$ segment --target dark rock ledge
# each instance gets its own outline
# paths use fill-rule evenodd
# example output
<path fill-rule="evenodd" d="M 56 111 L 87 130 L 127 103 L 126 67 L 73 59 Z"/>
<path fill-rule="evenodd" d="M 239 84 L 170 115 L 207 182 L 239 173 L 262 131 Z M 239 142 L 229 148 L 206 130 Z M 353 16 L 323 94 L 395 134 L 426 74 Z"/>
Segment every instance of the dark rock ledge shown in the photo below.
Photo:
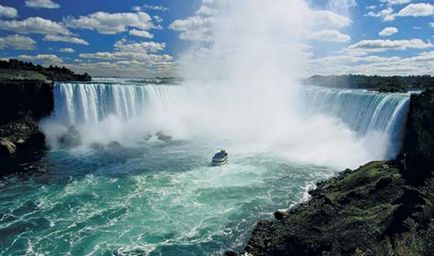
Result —
<path fill-rule="evenodd" d="M 33 163 L 42 157 L 45 150 L 45 136 L 39 129 L 36 119 L 30 116 L 25 116 L 23 117 L 6 123 L 0 124 L 0 176 L 6 175 L 15 172 L 25 172 L 33 169 Z"/>
<path fill-rule="evenodd" d="M 433 176 L 434 166 L 434 90 L 428 90 L 421 94 L 412 96 L 402 152 L 396 160 L 371 162 L 355 170 L 346 170 L 337 177 L 318 183 L 316 190 L 310 191 L 311 199 L 307 202 L 299 205 L 285 212 L 275 212 L 275 221 L 259 221 L 253 231 L 247 246 L 242 252 L 226 252 L 227 255 L 327 255 L 434 255 L 434 180 Z"/>

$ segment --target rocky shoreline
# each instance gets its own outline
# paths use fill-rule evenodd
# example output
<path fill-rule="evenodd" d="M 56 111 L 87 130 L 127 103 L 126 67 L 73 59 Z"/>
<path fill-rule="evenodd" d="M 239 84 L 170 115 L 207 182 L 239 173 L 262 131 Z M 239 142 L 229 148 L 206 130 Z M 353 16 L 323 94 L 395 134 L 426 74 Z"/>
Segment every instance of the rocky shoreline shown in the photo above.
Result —
<path fill-rule="evenodd" d="M 274 213 L 276 220 L 258 222 L 246 247 L 242 252 L 226 252 L 227 255 L 393 255 L 434 255 L 434 180 L 433 176 L 434 168 L 434 90 L 427 90 L 419 95 L 412 95 L 407 123 L 403 141 L 402 152 L 395 161 L 387 161 L 371 162 L 355 170 L 346 170 L 337 177 L 318 183 L 316 189 L 309 192 L 311 196 L 310 200 L 286 211 Z"/>

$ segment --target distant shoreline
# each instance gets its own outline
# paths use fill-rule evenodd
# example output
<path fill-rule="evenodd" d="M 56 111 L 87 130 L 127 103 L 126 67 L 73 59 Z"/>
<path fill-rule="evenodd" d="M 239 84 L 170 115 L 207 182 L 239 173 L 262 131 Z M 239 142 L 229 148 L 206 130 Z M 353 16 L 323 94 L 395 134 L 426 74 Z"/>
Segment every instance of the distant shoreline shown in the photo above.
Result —
<path fill-rule="evenodd" d="M 416 89 L 424 89 L 434 87 L 434 76 L 425 75 L 417 76 L 382 76 L 354 75 L 350 74 L 348 75 L 333 75 L 325 76 L 315 75 L 303 81 L 304 84 L 324 87 L 346 89 L 365 89 L 382 92 L 405 92 Z"/>

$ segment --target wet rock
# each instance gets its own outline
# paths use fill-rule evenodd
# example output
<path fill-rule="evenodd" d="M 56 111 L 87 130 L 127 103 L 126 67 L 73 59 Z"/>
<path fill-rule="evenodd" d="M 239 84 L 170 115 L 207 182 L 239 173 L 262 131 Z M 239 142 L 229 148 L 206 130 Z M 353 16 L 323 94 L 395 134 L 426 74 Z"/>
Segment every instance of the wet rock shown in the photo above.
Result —
<path fill-rule="evenodd" d="M 81 145 L 81 136 L 77 129 L 76 130 L 75 126 L 71 126 L 67 131 L 66 133 L 61 136 L 58 140 L 58 142 L 61 148 L 73 148 L 78 146 Z"/>
<path fill-rule="evenodd" d="M 34 169 L 31 163 L 40 159 L 46 149 L 45 142 L 45 135 L 40 131 L 36 120 L 28 116 L 25 117 L 5 123 L 0 123 L 0 136 L 2 140 L 0 147 L 0 176 L 6 175 L 10 173 L 21 171 L 25 172 Z"/>
<path fill-rule="evenodd" d="M 279 211 L 274 212 L 274 216 L 276 220 L 282 220 L 288 217 L 289 215 L 288 211 L 281 210 L 277 210 Z"/>
<path fill-rule="evenodd" d="M 90 146 L 91 149 L 96 150 L 104 150 L 104 145 L 100 143 L 92 143 Z"/>
<path fill-rule="evenodd" d="M 415 214 L 423 211 L 422 206 L 428 204 L 423 194 L 418 190 L 414 188 L 409 187 L 405 187 L 404 194 L 393 203 L 400 204 L 399 205 L 390 217 L 387 222 L 387 226 L 385 230 L 382 235 L 385 236 L 391 236 L 397 234 L 401 234 L 409 230 L 411 228 L 404 222 Z"/>
<path fill-rule="evenodd" d="M 120 149 L 122 148 L 122 146 L 119 142 L 115 141 L 110 142 L 107 146 L 107 149 L 113 149 L 111 150 Z"/>
<path fill-rule="evenodd" d="M 167 142 L 172 140 L 172 137 L 163 133 L 163 132 L 160 131 L 156 133 L 157 138 L 162 141 Z"/>
<path fill-rule="evenodd" d="M 5 159 L 9 158 L 15 154 L 16 152 L 16 145 L 9 140 L 5 138 L 0 138 L 0 158 L 4 158 Z"/>
<path fill-rule="evenodd" d="M 378 180 L 375 185 L 374 190 L 375 191 L 377 191 L 385 188 L 390 184 L 393 182 L 393 178 L 389 176 L 385 176 L 387 177 L 383 177 Z"/>
<path fill-rule="evenodd" d="M 352 172 L 354 171 L 348 168 L 343 171 L 339 173 L 341 174 L 339 175 L 346 175 L 351 173 Z"/>

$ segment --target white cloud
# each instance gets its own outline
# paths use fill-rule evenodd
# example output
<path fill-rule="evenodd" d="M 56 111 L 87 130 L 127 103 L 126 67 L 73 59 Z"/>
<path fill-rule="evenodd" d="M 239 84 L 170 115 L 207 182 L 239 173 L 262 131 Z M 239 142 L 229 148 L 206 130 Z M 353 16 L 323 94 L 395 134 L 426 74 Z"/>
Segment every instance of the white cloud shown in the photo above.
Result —
<path fill-rule="evenodd" d="M 161 55 L 153 54 L 165 49 L 166 46 L 165 43 L 149 42 L 129 42 L 124 39 L 117 41 L 114 45 L 114 51 L 112 52 L 83 53 L 79 55 L 82 58 L 93 59 L 125 61 L 131 60 L 150 61 L 171 61 L 172 57 L 165 54 Z"/>
<path fill-rule="evenodd" d="M 364 55 L 371 52 L 382 52 L 392 50 L 396 50 L 419 49 L 426 49 L 434 47 L 429 41 L 426 42 L 420 39 L 412 39 L 408 40 L 363 40 L 356 43 L 348 47 L 346 50 L 347 51 L 355 55 Z"/>
<path fill-rule="evenodd" d="M 337 30 L 320 30 L 322 31 L 317 31 L 312 33 L 309 37 L 312 40 L 330 42 L 336 42 L 341 43 L 348 42 L 352 39 L 349 35 L 345 34 L 342 33 Z"/>
<path fill-rule="evenodd" d="M 196 15 L 209 16 L 215 15 L 217 12 L 221 11 L 225 11 L 234 3 L 230 0 L 202 0 L 202 4 L 196 12 Z"/>
<path fill-rule="evenodd" d="M 214 20 L 212 17 L 193 16 L 185 19 L 180 20 L 176 20 L 170 24 L 169 28 L 175 31 L 181 32 L 179 37 L 184 40 L 199 41 L 212 41 L 212 33 L 211 28 L 213 24 Z"/>
<path fill-rule="evenodd" d="M 434 28 L 434 22 L 432 23 L 428 24 L 433 28 Z"/>
<path fill-rule="evenodd" d="M 59 49 L 59 52 L 66 53 L 73 53 L 76 51 L 74 49 L 70 48 L 63 48 Z"/>
<path fill-rule="evenodd" d="M 53 54 L 41 54 L 37 55 L 20 55 L 15 58 L 25 61 L 29 61 L 33 62 L 38 63 L 45 66 L 54 65 L 61 65 L 63 62 L 63 60 L 57 56 Z"/>
<path fill-rule="evenodd" d="M 320 10 L 314 12 L 314 25 L 315 27 L 336 28 L 342 28 L 350 26 L 352 24 L 352 20 L 348 17 L 326 10 Z"/>
<path fill-rule="evenodd" d="M 418 55 L 411 58 L 411 60 L 419 62 L 430 61 L 434 61 L 434 51 L 428 51 L 430 52 L 425 52 L 421 53 Z"/>
<path fill-rule="evenodd" d="M 350 73 L 357 74 L 380 75 L 413 75 L 434 74 L 434 51 L 426 51 L 413 56 L 407 57 L 389 56 L 391 57 L 369 56 L 356 56 L 348 55 L 332 56 L 321 58 L 313 59 L 309 61 L 309 74 L 346 74 Z"/>
<path fill-rule="evenodd" d="M 99 33 L 104 34 L 115 34 L 127 31 L 128 28 L 134 28 L 142 30 L 148 30 L 153 28 L 152 20 L 150 16 L 144 12 L 128 13 L 115 13 L 98 12 L 85 16 L 80 16 L 79 18 L 69 17 L 65 20 L 67 27 L 84 29 L 95 30 Z"/>
<path fill-rule="evenodd" d="M 31 17 L 24 20 L 18 21 L 14 20 L 10 21 L 6 21 L 0 20 L 0 30 L 6 30 L 24 34 L 45 34 L 52 35 L 56 34 L 69 35 L 70 31 L 61 24 L 50 20 L 39 17 Z"/>
<path fill-rule="evenodd" d="M 143 30 L 141 30 L 133 29 L 129 31 L 129 34 L 133 36 L 141 37 L 146 38 L 153 38 L 153 35 L 147 31 Z"/>
<path fill-rule="evenodd" d="M 163 22 L 163 18 L 161 16 L 155 15 L 151 17 L 155 20 L 156 23 L 162 23 Z"/>
<path fill-rule="evenodd" d="M 55 9 L 60 8 L 60 5 L 56 3 L 51 0 L 26 0 L 25 3 L 26 6 L 32 8 L 40 8 Z"/>
<path fill-rule="evenodd" d="M 114 48 L 117 50 L 123 52 L 146 52 L 144 53 L 151 52 L 157 52 L 165 49 L 166 46 L 165 43 L 149 42 L 143 42 L 139 43 L 135 42 L 128 42 L 127 40 L 123 39 L 116 42 L 115 41 Z"/>
<path fill-rule="evenodd" d="M 115 75 L 119 75 L 125 77 L 145 78 L 149 78 L 159 76 L 174 76 L 176 71 L 175 70 L 176 64 L 170 61 L 166 62 L 161 61 L 157 63 L 144 62 L 144 61 L 129 60 L 127 61 L 109 61 L 87 62 L 76 61 L 74 64 L 64 65 L 76 72 L 82 73 L 87 72 L 93 76 L 108 77 L 112 77 Z"/>
<path fill-rule="evenodd" d="M 83 45 L 88 45 L 90 44 L 86 41 L 82 39 L 75 36 L 69 35 L 47 35 L 43 37 L 44 42 L 45 41 L 61 42 Z"/>
<path fill-rule="evenodd" d="M 382 10 L 377 12 L 371 11 L 364 15 L 367 16 L 376 17 L 380 17 L 385 21 L 391 21 L 395 19 L 394 12 L 394 10 L 390 7 L 388 7 Z"/>
<path fill-rule="evenodd" d="M 144 8 L 151 10 L 158 11 L 169 11 L 169 8 L 163 6 L 151 5 L 146 5 L 148 4 L 144 5 Z"/>
<path fill-rule="evenodd" d="M 381 2 L 390 4 L 391 5 L 396 5 L 405 4 L 410 2 L 413 0 L 381 0 Z"/>
<path fill-rule="evenodd" d="M 18 13 L 16 9 L 12 7 L 4 6 L 0 5 L 0 17 L 14 18 L 18 16 Z"/>
<path fill-rule="evenodd" d="M 231 3 L 227 0 L 203 0 L 201 5 L 196 11 L 194 16 L 187 17 L 183 19 L 179 19 L 172 22 L 169 26 L 170 29 L 176 31 L 180 32 L 179 37 L 184 40 L 204 42 L 209 42 L 213 41 L 213 33 L 212 28 L 216 21 L 213 16 L 220 12 L 224 13 L 226 9 Z"/>
<path fill-rule="evenodd" d="M 434 4 L 424 3 L 413 3 L 415 4 L 410 4 L 405 7 L 398 12 L 396 16 L 411 16 L 415 17 L 422 16 L 427 16 L 434 15 Z"/>
<path fill-rule="evenodd" d="M 138 6 L 134 6 L 130 9 L 137 12 L 138 12 L 142 11 L 142 7 Z"/>
<path fill-rule="evenodd" d="M 434 4 L 424 3 L 411 3 L 400 10 L 399 12 L 395 13 L 393 9 L 390 6 L 378 12 L 374 12 L 372 11 L 368 12 L 365 16 L 380 17 L 382 17 L 384 21 L 391 21 L 395 20 L 396 17 L 402 17 L 413 16 L 411 17 L 429 16 L 434 15 Z"/>
<path fill-rule="evenodd" d="M 398 33 L 398 29 L 395 27 L 387 27 L 385 28 L 381 31 L 378 33 L 378 35 L 383 37 L 390 36 L 394 34 Z"/>
<path fill-rule="evenodd" d="M 170 10 L 170 9 L 164 6 L 158 5 L 152 5 L 146 4 L 142 6 L 133 6 L 132 9 L 134 11 L 141 12 L 139 11 L 144 11 L 146 9 L 150 10 L 157 11 L 165 12 Z"/>
<path fill-rule="evenodd" d="M 172 56 L 165 54 L 158 54 L 157 52 L 164 50 L 166 44 L 155 42 L 130 42 L 124 39 L 117 41 L 114 45 L 114 52 L 81 53 L 79 56 L 83 61 L 80 60 L 70 67 L 77 71 L 84 72 L 88 72 L 94 75 L 103 76 L 113 76 L 113 74 L 122 74 L 123 76 L 144 77 L 164 76 L 173 75 L 176 64 L 173 60 Z"/>
<path fill-rule="evenodd" d="M 200 42 L 207 44 L 214 41 L 214 32 L 218 31 L 214 29 L 216 23 L 220 21 L 218 14 L 221 13 L 226 13 L 235 2 L 228 0 L 203 0 L 201 5 L 195 13 L 195 15 L 174 21 L 169 25 L 169 29 L 180 32 L 179 37 L 184 40 Z M 335 42 L 344 42 L 349 41 L 351 37 L 337 30 L 339 28 L 343 28 L 351 25 L 352 21 L 349 17 L 327 10 L 316 10 L 318 11 L 309 10 L 309 25 L 312 24 L 313 32 L 305 31 L 301 32 L 302 36 L 306 36 L 313 40 L 317 40 Z M 330 6 L 344 6 L 348 8 L 356 5 L 354 0 L 332 0 L 328 2 Z M 260 16 L 256 22 L 260 23 Z"/>
<path fill-rule="evenodd" d="M 349 9 L 353 7 L 357 6 L 356 1 L 354 0 L 328 0 L 327 5 L 328 9 L 335 11 L 339 13 L 348 13 Z"/>
<path fill-rule="evenodd" d="M 19 35 L 11 35 L 4 37 L 0 37 L 0 49 L 10 48 L 18 50 L 32 50 L 36 48 L 36 42 L 32 39 L 30 37 Z"/>
<path fill-rule="evenodd" d="M 378 7 L 375 5 L 370 5 L 365 8 L 367 10 L 374 10 Z"/>

